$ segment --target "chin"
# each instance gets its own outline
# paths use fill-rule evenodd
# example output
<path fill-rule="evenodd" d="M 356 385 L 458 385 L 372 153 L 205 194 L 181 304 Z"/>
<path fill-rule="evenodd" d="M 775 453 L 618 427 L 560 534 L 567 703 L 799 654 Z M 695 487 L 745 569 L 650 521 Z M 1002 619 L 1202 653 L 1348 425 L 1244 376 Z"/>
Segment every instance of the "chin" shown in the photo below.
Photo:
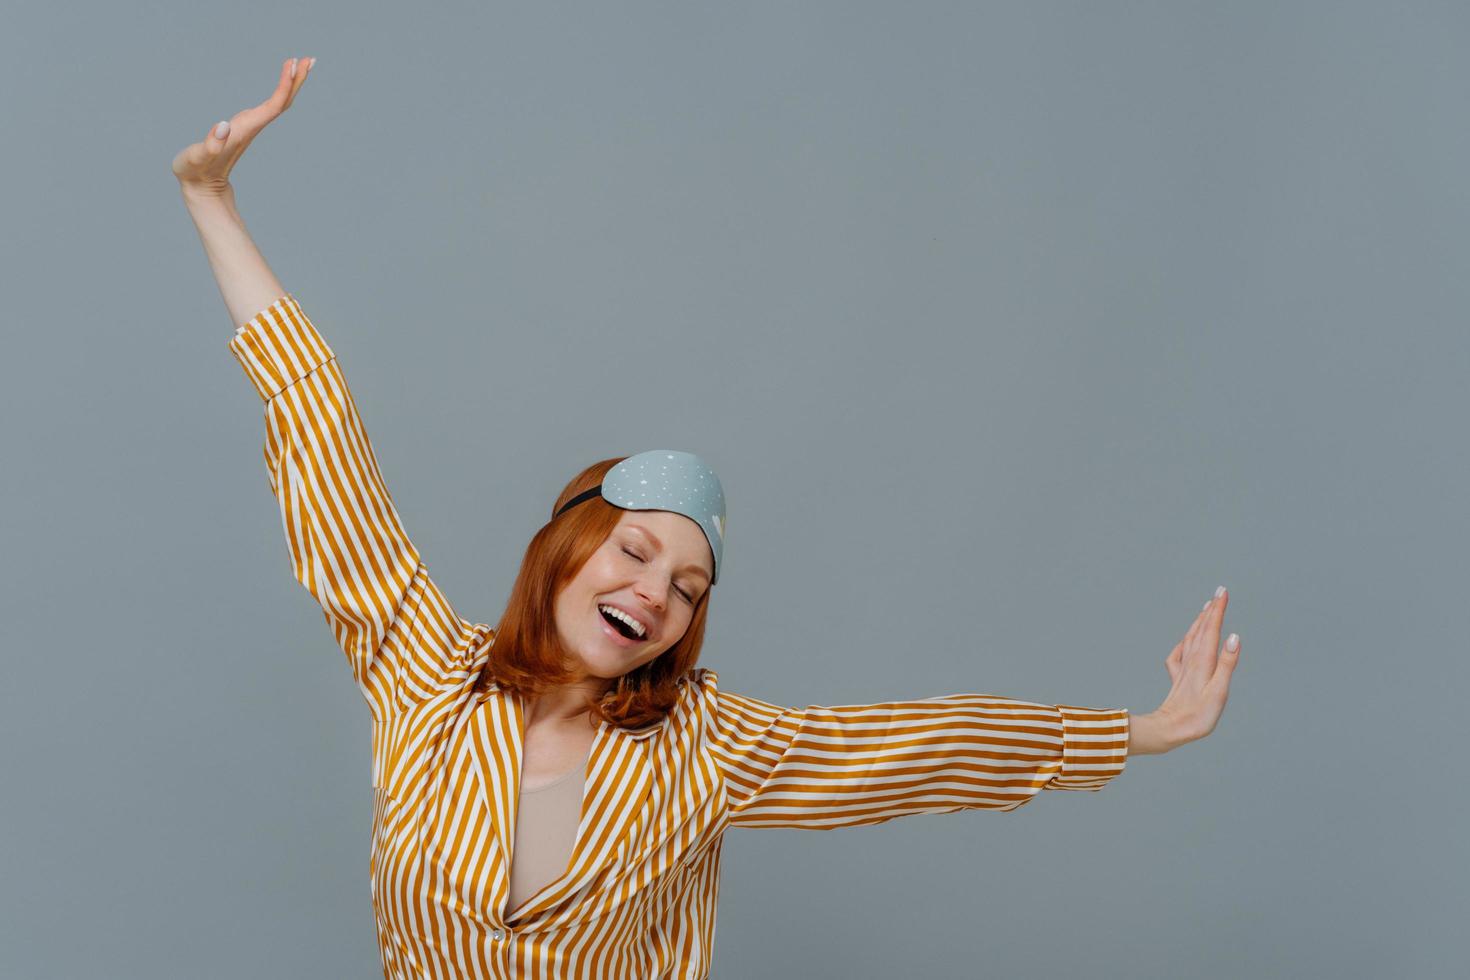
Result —
<path fill-rule="evenodd" d="M 590 656 L 583 654 L 577 655 L 577 666 L 586 676 L 613 682 L 639 665 L 630 658 L 620 657 L 615 653 L 610 654 L 599 650 L 598 655 Z"/>
<path fill-rule="evenodd" d="M 606 665 L 594 663 L 588 663 L 584 661 L 581 666 L 582 672 L 589 677 L 607 681 L 615 681 L 631 669 L 621 665 Z"/>
<path fill-rule="evenodd" d="M 598 649 L 594 655 L 580 653 L 577 658 L 579 668 L 589 676 L 608 681 L 613 681 L 654 660 L 666 650 L 650 656 L 646 651 L 632 651 L 621 654 L 615 650 Z"/>

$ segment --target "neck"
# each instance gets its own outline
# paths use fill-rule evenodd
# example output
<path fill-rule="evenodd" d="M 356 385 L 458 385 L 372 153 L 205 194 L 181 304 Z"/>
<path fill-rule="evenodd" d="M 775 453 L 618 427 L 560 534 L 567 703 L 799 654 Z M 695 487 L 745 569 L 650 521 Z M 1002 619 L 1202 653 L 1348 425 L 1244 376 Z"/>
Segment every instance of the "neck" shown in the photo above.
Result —
<path fill-rule="evenodd" d="M 608 682 L 599 678 L 589 678 L 546 689 L 531 705 L 525 724 L 570 724 L 580 720 L 591 721 L 586 705 L 590 697 L 599 696 L 608 689 Z"/>

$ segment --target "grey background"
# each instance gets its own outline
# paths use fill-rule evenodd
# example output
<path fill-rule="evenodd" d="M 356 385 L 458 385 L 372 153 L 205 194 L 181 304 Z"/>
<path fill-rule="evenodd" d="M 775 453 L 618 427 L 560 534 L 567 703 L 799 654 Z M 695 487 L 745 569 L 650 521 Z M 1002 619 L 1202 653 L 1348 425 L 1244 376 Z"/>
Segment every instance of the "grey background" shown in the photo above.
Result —
<path fill-rule="evenodd" d="M 566 479 L 595 459 L 662 446 L 698 451 L 722 473 L 732 527 L 704 656 L 728 689 L 787 704 L 854 703 L 968 691 L 1149 712 L 1169 690 L 1163 660 L 1218 583 L 1233 590 L 1226 626 L 1244 639 L 1228 709 L 1213 736 L 1166 756 L 1137 758 L 1100 794 L 1045 792 L 1014 814 L 965 812 L 824 832 L 732 830 L 727 838 L 715 976 L 1445 977 L 1457 974 L 1467 897 L 1463 750 L 1465 561 L 1469 13 L 1458 4 L 500 4 L 198 3 L 43 5 L 11 3 L 0 39 L 4 124 L 3 590 L 4 674 L 0 687 L 0 976 L 28 978 L 379 976 L 369 892 L 369 716 L 315 603 L 292 579 L 261 456 L 262 407 L 225 346 L 232 329 L 168 165 L 215 122 L 268 96 L 283 57 L 321 59 L 294 107 L 255 142 L 235 173 L 242 214 L 273 268 L 339 352 L 404 522 L 461 614 L 494 622 L 527 542 Z"/>

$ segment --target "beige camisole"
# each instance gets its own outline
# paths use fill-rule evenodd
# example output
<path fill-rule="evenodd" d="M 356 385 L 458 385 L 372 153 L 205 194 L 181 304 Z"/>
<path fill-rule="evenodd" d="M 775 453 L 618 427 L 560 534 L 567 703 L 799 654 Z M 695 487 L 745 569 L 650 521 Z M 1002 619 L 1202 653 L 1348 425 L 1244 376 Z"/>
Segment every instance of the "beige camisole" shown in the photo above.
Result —
<path fill-rule="evenodd" d="M 586 767 L 585 761 L 552 782 L 534 790 L 520 792 L 512 857 L 509 904 L 512 910 L 566 871 L 572 852 L 580 819 Z"/>

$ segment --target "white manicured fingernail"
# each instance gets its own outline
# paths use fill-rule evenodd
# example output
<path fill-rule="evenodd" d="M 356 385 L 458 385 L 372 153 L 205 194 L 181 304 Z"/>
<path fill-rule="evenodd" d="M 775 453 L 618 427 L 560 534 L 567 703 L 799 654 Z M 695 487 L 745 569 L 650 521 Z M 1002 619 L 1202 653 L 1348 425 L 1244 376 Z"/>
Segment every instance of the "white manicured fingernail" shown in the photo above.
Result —
<path fill-rule="evenodd" d="M 224 138 L 229 133 L 229 122 L 224 120 L 220 121 L 214 129 L 214 135 L 218 138 Z"/>
<path fill-rule="evenodd" d="M 1226 591 L 1225 587 L 1222 585 L 1217 588 L 1214 594 L 1215 598 L 1219 598 L 1223 596 Z"/>
<path fill-rule="evenodd" d="M 1239 647 L 1239 636 L 1235 633 L 1231 633 L 1227 639 L 1225 646 L 1226 650 L 1233 653 L 1237 651 Z"/>
<path fill-rule="evenodd" d="M 293 58 L 291 64 L 290 73 L 290 77 L 294 78 L 296 75 L 297 65 L 298 59 Z"/>

